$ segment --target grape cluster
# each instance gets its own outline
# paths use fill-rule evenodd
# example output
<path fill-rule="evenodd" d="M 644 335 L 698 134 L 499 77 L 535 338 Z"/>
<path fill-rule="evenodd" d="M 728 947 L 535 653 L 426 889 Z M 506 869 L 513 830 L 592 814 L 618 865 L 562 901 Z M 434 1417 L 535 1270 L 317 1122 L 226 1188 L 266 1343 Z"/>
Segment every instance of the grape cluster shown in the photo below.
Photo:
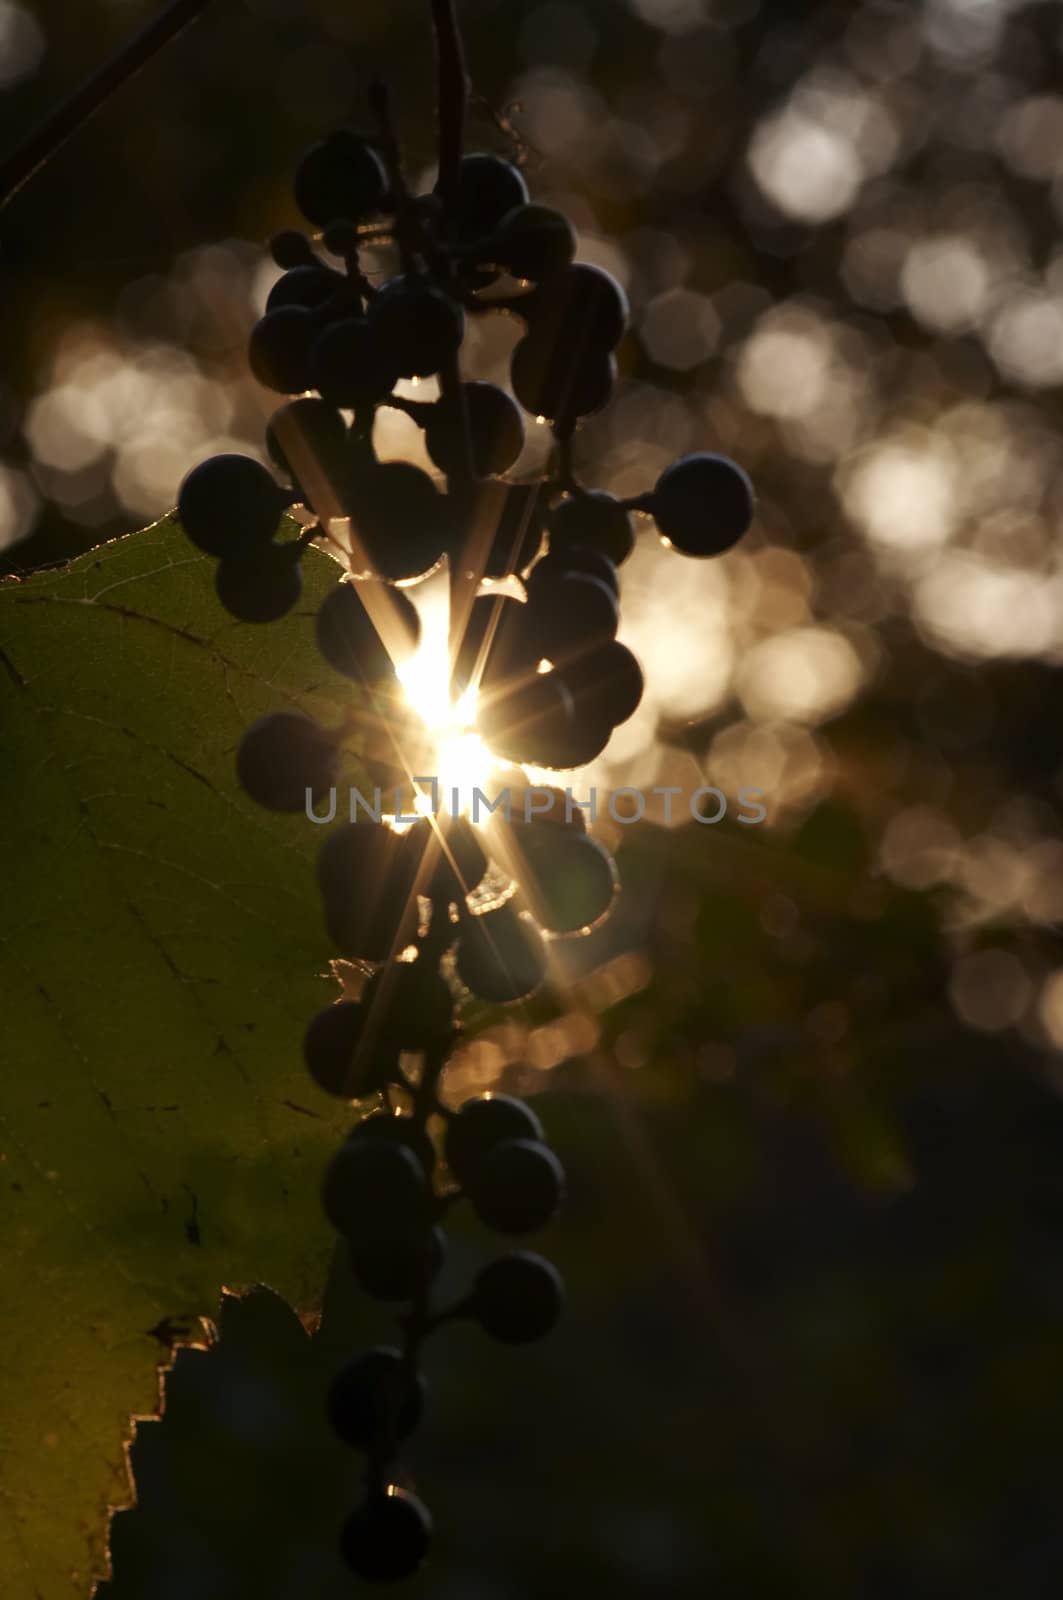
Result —
<path fill-rule="evenodd" d="M 266 428 L 265 459 L 221 454 L 193 469 L 180 488 L 178 515 L 191 542 L 217 561 L 217 597 L 240 622 L 267 622 L 291 612 L 302 596 L 301 558 L 315 540 L 337 552 L 348 570 L 319 606 L 314 624 L 321 657 L 370 696 L 385 722 L 401 713 L 396 670 L 419 644 L 419 616 L 404 590 L 447 562 L 476 581 L 450 665 L 453 697 L 476 687 L 478 732 L 500 761 L 566 772 L 593 760 L 642 701 L 643 671 L 619 637 L 620 570 L 635 545 L 635 514 L 652 516 L 666 544 L 687 556 L 710 557 L 731 549 L 753 520 L 753 490 L 739 466 L 707 451 L 675 461 L 645 494 L 624 500 L 579 482 L 572 457 L 576 427 L 611 397 L 629 309 L 622 288 L 602 269 L 576 261 L 577 238 L 562 214 L 532 201 L 518 166 L 490 152 L 463 155 L 431 194 L 411 194 L 403 176 L 382 90 L 375 85 L 376 138 L 341 130 L 308 150 L 295 173 L 295 201 L 312 232 L 289 228 L 270 242 L 280 275 L 250 336 L 251 372 L 282 400 Z M 560 791 L 537 791 L 536 807 L 521 812 L 519 771 L 510 815 L 476 831 L 463 816 L 425 817 L 403 831 L 381 817 L 337 824 L 325 837 L 317 864 L 326 928 L 338 953 L 372 970 L 359 997 L 329 1005 L 305 1029 L 304 1064 L 318 1087 L 350 1103 L 377 1095 L 387 1107 L 360 1120 L 328 1166 L 321 1197 L 358 1283 L 368 1296 L 402 1306 L 403 1343 L 359 1353 L 336 1375 L 327 1404 L 335 1432 L 367 1457 L 366 1500 L 345 1522 L 340 1545 L 349 1568 L 369 1581 L 399 1580 L 417 1569 L 430 1544 L 431 1517 L 419 1498 L 398 1482 L 400 1444 L 418 1427 L 427 1397 L 417 1358 L 424 1338 L 453 1317 L 472 1318 L 492 1339 L 515 1345 L 546 1336 L 562 1313 L 563 1287 L 557 1270 L 537 1253 L 517 1248 L 489 1263 L 455 1304 L 435 1304 L 446 1253 L 443 1214 L 463 1199 L 486 1227 L 516 1239 L 546 1226 L 561 1205 L 565 1176 L 532 1110 L 505 1094 L 484 1095 L 453 1110 L 440 1098 L 440 1074 L 460 1035 L 454 1001 L 462 986 L 487 1003 L 520 1002 L 544 983 L 550 937 L 580 933 L 607 915 L 617 892 L 616 866 Z M 236 759 L 240 785 L 261 806 L 293 812 L 332 789 L 347 729 L 327 730 L 299 711 L 265 716 L 246 731 Z M 462 374 L 459 361 L 469 317 L 515 316 L 524 330 L 511 358 L 511 391 Z M 379 407 L 401 408 L 423 431 L 427 454 L 444 482 L 409 462 L 379 461 L 372 436 Z M 551 427 L 556 445 L 550 474 L 531 482 L 515 477 L 529 413 Z M 371 283 L 363 251 L 385 241 L 395 251 L 395 273 Z M 439 379 L 439 397 L 425 402 L 398 386 L 407 379 Z M 500 867 L 523 892 L 474 895 Z"/>

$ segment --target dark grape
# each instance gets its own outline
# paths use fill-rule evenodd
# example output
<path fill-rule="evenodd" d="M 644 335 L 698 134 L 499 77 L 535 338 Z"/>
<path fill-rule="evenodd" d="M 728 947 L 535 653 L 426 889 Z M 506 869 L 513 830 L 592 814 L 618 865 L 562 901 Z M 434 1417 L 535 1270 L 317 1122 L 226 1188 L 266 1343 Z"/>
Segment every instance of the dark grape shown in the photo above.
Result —
<path fill-rule="evenodd" d="M 564 269 L 572 262 L 576 246 L 575 234 L 571 224 L 560 212 L 538 204 L 519 205 L 506 215 L 492 234 L 484 252 L 494 264 L 505 269 L 512 276 L 535 283 L 539 283 Z"/>
<path fill-rule="evenodd" d="M 511 359 L 511 383 L 516 398 L 528 412 L 560 425 L 568 425 L 603 408 L 611 397 L 617 373 L 615 358 L 611 354 L 586 353 L 576 344 L 555 344 L 534 331 L 518 342 Z"/>
<path fill-rule="evenodd" d="M 475 476 L 483 478 L 504 473 L 518 458 L 524 445 L 524 425 L 520 410 L 505 391 L 491 383 L 475 381 L 462 384 Z M 425 446 L 434 464 L 445 474 L 460 476 L 465 469 L 464 436 L 457 404 L 445 398 L 435 403 L 425 431 Z"/>
<path fill-rule="evenodd" d="M 317 259 L 310 241 L 304 233 L 297 229 L 283 229 L 274 234 L 269 241 L 268 249 L 276 265 L 282 269 L 289 270 L 298 266 L 314 264 Z"/>
<path fill-rule="evenodd" d="M 451 502 L 439 492 L 429 475 L 408 461 L 393 461 L 372 465 L 361 472 L 352 490 L 349 512 L 376 573 L 393 582 L 409 581 L 425 576 L 441 559 L 449 545 Z"/>
<path fill-rule="evenodd" d="M 528 201 L 528 187 L 520 170 L 506 159 L 491 153 L 471 153 L 463 157 L 459 166 L 456 200 L 453 217 L 457 233 L 462 237 L 476 237 L 493 228 L 515 208 Z"/>
<path fill-rule="evenodd" d="M 297 265 L 283 275 L 272 287 L 266 301 L 266 313 L 282 308 L 294 306 L 314 311 L 329 301 L 346 282 L 344 276 L 316 261 Z"/>
<path fill-rule="evenodd" d="M 361 1119 L 349 1137 L 355 1141 L 370 1140 L 400 1145 L 413 1155 L 427 1179 L 431 1177 L 435 1162 L 435 1154 L 432 1142 L 425 1130 L 410 1116 L 380 1112 Z"/>
<path fill-rule="evenodd" d="M 530 598 L 538 586 L 546 584 L 553 585 L 563 576 L 576 573 L 595 578 L 604 583 L 619 597 L 620 582 L 616 567 L 610 559 L 595 549 L 586 546 L 570 545 L 560 551 L 550 552 L 536 563 L 524 582 Z"/>
<path fill-rule="evenodd" d="M 249 362 L 252 372 L 261 384 L 283 394 L 300 394 L 312 387 L 310 368 L 310 351 L 318 332 L 318 325 L 312 312 L 298 305 L 289 305 L 267 312 L 253 327 L 249 343 Z"/>
<path fill-rule="evenodd" d="M 275 412 L 266 431 L 267 451 L 280 470 L 315 498 L 322 479 L 326 488 L 343 482 L 346 464 L 347 426 L 339 411 L 321 398 L 304 397 L 290 401 Z"/>
<path fill-rule="evenodd" d="M 404 1362 L 399 1351 L 386 1347 L 379 1347 L 360 1354 L 340 1368 L 330 1384 L 326 1402 L 327 1415 L 332 1428 L 343 1442 L 353 1448 L 369 1451 L 385 1440 L 390 1432 L 394 1442 L 413 1433 L 423 1416 L 425 1397 L 425 1380 Z"/>
<path fill-rule="evenodd" d="M 304 1059 L 310 1076 L 326 1092 L 347 1100 L 355 1099 L 381 1090 L 394 1076 L 397 1063 L 396 1054 L 366 1041 L 366 1015 L 364 1007 L 356 1001 L 340 1001 L 326 1007 L 313 1018 L 305 1031 L 303 1043 Z"/>
<path fill-rule="evenodd" d="M 424 1171 L 413 1153 L 403 1145 L 386 1139 L 348 1139 L 328 1164 L 321 1194 L 325 1211 L 332 1225 L 350 1241 L 356 1244 L 379 1237 L 422 1238 L 430 1223 L 432 1201 Z"/>
<path fill-rule="evenodd" d="M 372 324 L 364 317 L 350 316 L 332 324 L 317 335 L 309 352 L 309 371 L 312 385 L 332 405 L 356 410 L 378 402 L 390 394 L 398 377 L 397 363 Z"/>
<path fill-rule="evenodd" d="M 187 537 L 202 551 L 219 558 L 238 556 L 269 545 L 277 531 L 287 499 L 267 469 L 252 458 L 237 454 L 219 454 L 201 463 L 185 476 L 178 494 L 177 513 Z"/>
<path fill-rule="evenodd" d="M 755 510 L 753 486 L 744 470 L 729 458 L 702 451 L 678 459 L 661 474 L 647 504 L 663 537 L 683 555 L 705 558 L 721 554 L 733 547 L 750 528 Z"/>
<path fill-rule="evenodd" d="M 553 933 L 570 934 L 591 927 L 604 918 L 611 908 L 617 888 L 616 872 L 611 856 L 599 842 L 574 831 L 565 830 L 559 837 L 557 829 L 533 824 L 518 835 L 519 875 L 529 908 L 540 926 Z"/>
<path fill-rule="evenodd" d="M 540 1256 L 528 1251 L 516 1251 L 489 1264 L 478 1273 L 473 1292 L 473 1313 L 485 1331 L 498 1341 L 509 1344 L 529 1343 L 543 1337 L 551 1331 L 559 1319 L 564 1306 L 564 1285 L 557 1268 Z"/>
<path fill-rule="evenodd" d="M 397 375 L 403 377 L 427 377 L 439 372 L 458 351 L 464 335 L 464 314 L 460 305 L 426 280 L 411 273 L 389 281 L 373 298 L 369 310 L 371 325 L 397 366 Z"/>
<path fill-rule="evenodd" d="M 544 1134 L 539 1119 L 527 1104 L 512 1096 L 493 1093 L 467 1100 L 452 1117 L 448 1125 L 445 1142 L 446 1159 L 453 1175 L 463 1187 L 468 1187 L 497 1147 L 508 1140 L 542 1141 Z"/>
<path fill-rule="evenodd" d="M 389 1050 L 414 1051 L 438 1049 L 448 1044 L 453 1031 L 454 996 L 445 980 L 427 959 L 419 958 L 411 962 L 401 961 L 390 962 L 369 980 L 360 999 L 369 1020 L 370 1035 Z"/>
<path fill-rule="evenodd" d="M 384 961 L 416 935 L 418 918 L 411 873 L 397 834 L 388 825 L 363 818 L 330 831 L 318 854 L 318 880 L 324 904 L 325 922 L 329 937 L 341 954 L 352 959 Z"/>
<path fill-rule="evenodd" d="M 336 778 L 337 742 L 311 718 L 297 712 L 277 712 L 259 719 L 244 732 L 238 749 L 236 765 L 239 782 L 252 799 L 266 808 L 282 811 L 302 811 L 306 803 L 306 792 L 310 789 L 314 802 L 333 786 Z"/>
<path fill-rule="evenodd" d="M 575 263 L 551 278 L 536 293 L 529 305 L 529 313 L 536 336 L 547 344 L 566 349 L 577 364 L 592 355 L 603 356 L 618 344 L 625 330 L 629 312 L 627 297 L 618 282 L 604 269 L 584 263 Z"/>
<path fill-rule="evenodd" d="M 555 574 L 549 573 L 529 587 L 528 622 L 533 629 L 541 655 L 559 668 L 578 660 L 581 655 L 613 638 L 618 624 L 617 594 L 607 582 L 585 573 L 562 572 Z"/>
<path fill-rule="evenodd" d="M 452 692 L 461 694 L 472 682 L 487 688 L 514 681 L 523 682 L 534 676 L 540 658 L 526 624 L 526 604 L 511 596 L 486 594 L 476 598 L 470 608 L 457 658 L 452 671 Z"/>
<path fill-rule="evenodd" d="M 442 814 L 432 820 L 424 818 L 412 825 L 403 836 L 403 845 L 416 864 L 417 892 L 434 899 L 460 902 L 477 887 L 487 871 L 487 858 L 468 819 Z"/>
<path fill-rule="evenodd" d="M 574 702 L 565 684 L 556 673 L 548 672 L 487 689 L 482 686 L 477 711 L 477 722 L 485 742 L 494 753 L 509 761 L 545 766 L 552 764 L 549 758 L 559 739 L 571 729 L 575 713 Z"/>
<path fill-rule="evenodd" d="M 344 1524 L 341 1536 L 341 1553 L 346 1564 L 356 1576 L 371 1582 L 399 1581 L 413 1575 L 423 1563 L 428 1551 L 432 1530 L 431 1517 L 422 1502 L 408 1490 L 391 1486 L 386 1494 L 371 1494 L 365 1505 L 351 1515 Z"/>
<path fill-rule="evenodd" d="M 377 603 L 372 616 L 362 596 L 370 591 L 366 583 L 340 582 L 325 598 L 317 611 L 316 634 L 318 649 L 330 666 L 347 677 L 370 686 L 386 686 L 395 683 L 395 667 L 408 660 L 415 650 L 420 636 L 420 621 L 415 607 L 402 593 L 380 585 L 372 586 Z M 378 630 L 374 615 L 380 618 L 384 636 Z"/>
<path fill-rule="evenodd" d="M 568 725 L 558 725 L 544 745 L 538 765 L 557 771 L 569 771 L 585 766 L 603 753 L 611 738 L 613 730 L 611 725 L 577 713 Z"/>
<path fill-rule="evenodd" d="M 551 555 L 562 555 L 574 546 L 591 548 L 602 553 L 617 567 L 628 558 L 634 546 L 634 534 L 631 516 L 620 502 L 604 491 L 594 490 L 564 497 L 550 512 L 548 520 Z"/>
<path fill-rule="evenodd" d="M 218 598 L 231 615 L 244 622 L 265 623 L 277 620 L 291 611 L 302 596 L 302 579 L 298 544 L 290 543 L 283 545 L 271 544 L 251 555 L 220 560 L 216 571 L 215 586 Z"/>
<path fill-rule="evenodd" d="M 307 219 L 321 228 L 338 218 L 359 220 L 383 208 L 387 191 L 387 179 L 382 161 L 371 145 L 348 130 L 340 130 L 308 150 L 300 162 L 295 175 L 294 190 L 296 203 Z"/>
<path fill-rule="evenodd" d="M 470 1179 L 469 1192 L 476 1215 L 488 1226 L 500 1232 L 512 1234 L 530 1232 L 546 1225 L 559 1209 L 564 1191 L 564 1172 L 557 1156 L 542 1143 L 523 1139 L 511 1139 L 499 1143 Z"/>
<path fill-rule="evenodd" d="M 639 663 L 629 649 L 617 641 L 612 640 L 582 654 L 559 670 L 574 699 L 578 715 L 604 726 L 614 727 L 629 719 L 641 702 L 645 682 Z"/>
<path fill-rule="evenodd" d="M 457 971 L 461 981 L 481 999 L 498 1004 L 525 999 L 539 988 L 546 974 L 546 957 L 543 942 L 533 923 L 519 914 L 511 901 L 479 914 L 467 914 L 462 920 L 456 959 Z"/>
<path fill-rule="evenodd" d="M 351 1263 L 354 1274 L 362 1290 L 376 1299 L 387 1302 L 411 1301 L 438 1276 L 446 1255 L 446 1239 L 442 1230 L 435 1226 L 424 1240 L 380 1239 L 351 1247 Z"/>

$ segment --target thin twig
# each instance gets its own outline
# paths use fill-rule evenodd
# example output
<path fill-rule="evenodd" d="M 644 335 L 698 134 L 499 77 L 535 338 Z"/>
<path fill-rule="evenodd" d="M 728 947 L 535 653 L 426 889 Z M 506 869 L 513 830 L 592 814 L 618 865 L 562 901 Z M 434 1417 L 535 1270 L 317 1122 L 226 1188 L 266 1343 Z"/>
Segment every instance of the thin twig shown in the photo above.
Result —
<path fill-rule="evenodd" d="M 164 11 L 124 44 L 115 55 L 94 73 L 62 104 L 46 118 L 0 166 L 0 208 L 4 207 L 35 172 L 39 170 L 116 92 L 166 45 L 205 10 L 211 0 L 172 0 Z"/>

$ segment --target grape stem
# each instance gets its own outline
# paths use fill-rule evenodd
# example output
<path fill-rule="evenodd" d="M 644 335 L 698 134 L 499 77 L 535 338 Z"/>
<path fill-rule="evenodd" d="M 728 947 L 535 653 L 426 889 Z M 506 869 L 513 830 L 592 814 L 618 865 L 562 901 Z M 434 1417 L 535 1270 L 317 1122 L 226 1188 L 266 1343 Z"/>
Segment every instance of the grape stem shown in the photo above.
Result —
<path fill-rule="evenodd" d="M 456 13 L 455 0 L 432 0 L 432 15 L 437 57 L 438 119 L 438 147 L 439 169 L 436 188 L 448 213 L 456 200 L 470 87 L 461 32 Z"/>
<path fill-rule="evenodd" d="M 0 210 L 4 207 L 22 187 L 127 81 L 152 60 L 157 53 L 205 10 L 211 0 L 172 0 L 162 12 L 131 38 L 36 127 L 16 150 L 0 164 Z"/>

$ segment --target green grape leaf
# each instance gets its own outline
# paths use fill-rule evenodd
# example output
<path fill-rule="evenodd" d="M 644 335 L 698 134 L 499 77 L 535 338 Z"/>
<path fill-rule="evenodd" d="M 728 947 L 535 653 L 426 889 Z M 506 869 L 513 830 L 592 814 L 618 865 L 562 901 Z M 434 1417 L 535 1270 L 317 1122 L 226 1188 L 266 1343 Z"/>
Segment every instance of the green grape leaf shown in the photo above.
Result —
<path fill-rule="evenodd" d="M 213 594 L 214 564 L 193 550 L 172 518 L 56 569 L 0 585 L 0 679 L 5 757 L 0 774 L 6 869 L 0 912 L 0 1002 L 7 1067 L 0 1096 L 0 1184 L 5 1214 L 1 1248 L 11 1304 L 0 1335 L 4 1447 L 0 1469 L 0 1567 L 8 1600 L 85 1596 L 104 1573 L 107 1508 L 129 1499 L 123 1444 L 130 1415 L 155 1410 L 158 1366 L 174 1341 L 217 1313 L 222 1288 L 264 1282 L 302 1308 L 319 1300 L 331 1241 L 318 1201 L 319 1172 L 350 1112 L 315 1089 L 303 1070 L 299 1043 L 307 1018 L 337 993 L 312 872 L 321 830 L 304 817 L 263 813 L 237 788 L 233 760 L 242 728 L 271 709 L 299 706 L 333 727 L 359 710 L 355 688 L 323 665 L 314 647 L 313 614 L 337 567 L 316 549 L 306 553 L 304 598 L 293 615 L 265 628 L 230 620 Z M 354 715 L 342 784 L 372 782 L 373 727 Z"/>

